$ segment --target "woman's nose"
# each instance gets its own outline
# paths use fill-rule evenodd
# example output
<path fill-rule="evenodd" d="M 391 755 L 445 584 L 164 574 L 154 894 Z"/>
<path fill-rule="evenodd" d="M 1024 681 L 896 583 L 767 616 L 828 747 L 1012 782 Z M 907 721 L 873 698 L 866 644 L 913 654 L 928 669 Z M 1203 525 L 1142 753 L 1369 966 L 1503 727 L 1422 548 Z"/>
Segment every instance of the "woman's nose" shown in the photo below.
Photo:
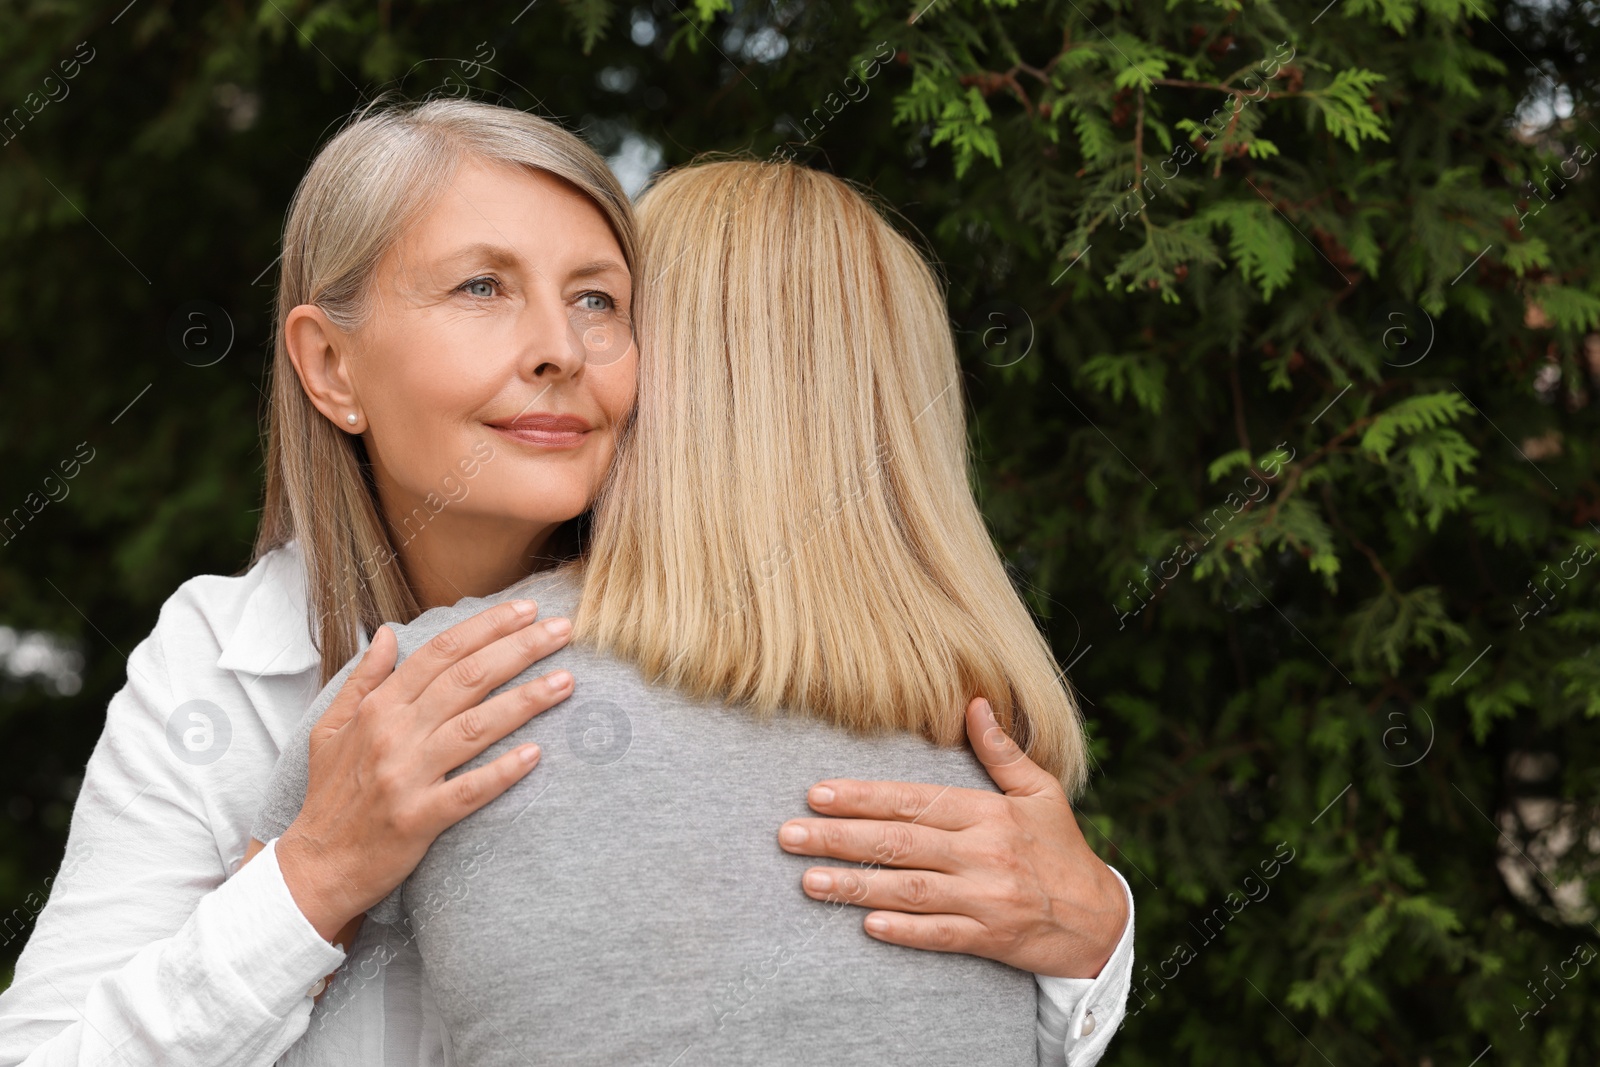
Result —
<path fill-rule="evenodd" d="M 585 366 L 583 347 L 574 338 L 570 311 L 558 297 L 531 301 L 522 318 L 521 335 L 524 340 L 520 363 L 522 372 L 532 379 L 548 379 L 576 376 Z"/>

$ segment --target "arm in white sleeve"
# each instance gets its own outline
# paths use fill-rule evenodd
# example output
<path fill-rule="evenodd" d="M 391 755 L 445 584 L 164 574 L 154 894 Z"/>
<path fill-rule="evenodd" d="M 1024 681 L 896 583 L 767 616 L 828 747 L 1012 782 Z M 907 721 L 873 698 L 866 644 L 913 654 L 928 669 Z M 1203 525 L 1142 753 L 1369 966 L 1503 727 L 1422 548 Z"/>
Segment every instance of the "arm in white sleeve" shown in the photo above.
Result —
<path fill-rule="evenodd" d="M 1040 990 L 1038 1030 L 1039 1050 L 1038 1060 L 1041 1067 L 1090 1067 L 1098 1063 L 1123 1019 L 1133 971 L 1134 901 L 1125 879 L 1112 868 L 1128 897 L 1128 919 L 1118 944 L 1099 975 L 1093 979 L 1075 979 L 1035 975 Z"/>
<path fill-rule="evenodd" d="M 198 768 L 174 758 L 166 740 L 166 717 L 174 707 L 162 637 L 171 603 L 154 634 L 138 646 L 129 662 L 129 682 L 110 703 L 105 729 L 90 760 L 72 818 L 66 857 L 16 968 L 14 981 L 0 998 L 0 1066 L 202 1067 L 269 1064 L 304 1030 L 312 1005 L 308 988 L 342 961 L 344 953 L 323 940 L 294 904 L 270 848 L 229 879 L 202 793 L 200 772 L 238 773 L 226 760 L 247 755 L 235 749 L 212 767 Z"/>

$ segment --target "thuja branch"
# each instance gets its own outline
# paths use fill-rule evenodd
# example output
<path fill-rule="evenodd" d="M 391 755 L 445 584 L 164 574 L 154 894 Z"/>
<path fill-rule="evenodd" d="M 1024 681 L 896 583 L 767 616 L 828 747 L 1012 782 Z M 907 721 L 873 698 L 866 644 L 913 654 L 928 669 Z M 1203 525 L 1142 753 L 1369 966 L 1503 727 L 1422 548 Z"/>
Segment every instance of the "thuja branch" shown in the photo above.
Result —
<path fill-rule="evenodd" d="M 1345 441 L 1377 420 L 1378 416 L 1372 415 L 1357 420 L 1333 437 L 1291 470 L 1285 481 L 1282 489 L 1263 521 L 1268 524 L 1274 522 L 1279 511 L 1284 503 L 1295 491 L 1299 482 L 1306 472 L 1335 451 Z"/>
<path fill-rule="evenodd" d="M 1324 482 L 1321 488 L 1326 512 L 1335 525 L 1357 549 L 1365 555 L 1373 569 L 1390 593 L 1396 593 L 1396 587 L 1389 573 L 1374 550 L 1358 538 L 1343 521 L 1334 503 L 1330 485 Z"/>
<path fill-rule="evenodd" d="M 985 71 L 959 76 L 958 83 L 963 86 L 976 86 L 985 98 L 1002 89 L 1009 90 L 1021 103 L 1029 115 L 1036 115 L 1036 107 L 1016 77 L 1018 72 L 1039 73 L 1021 63 L 1004 72 Z"/>

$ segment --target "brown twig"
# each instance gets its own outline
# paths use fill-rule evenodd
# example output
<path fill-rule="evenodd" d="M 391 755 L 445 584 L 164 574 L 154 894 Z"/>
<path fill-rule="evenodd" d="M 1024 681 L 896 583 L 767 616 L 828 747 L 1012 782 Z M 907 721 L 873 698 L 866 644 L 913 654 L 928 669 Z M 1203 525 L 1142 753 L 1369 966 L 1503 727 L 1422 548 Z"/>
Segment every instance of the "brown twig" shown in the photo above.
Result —
<path fill-rule="evenodd" d="M 1322 494 L 1328 515 L 1336 527 L 1367 559 L 1390 593 L 1396 593 L 1396 588 L 1394 582 L 1375 551 L 1363 542 L 1346 526 L 1334 505 L 1330 486 L 1325 481 L 1322 486 Z"/>
<path fill-rule="evenodd" d="M 1338 446 L 1358 431 L 1364 429 L 1377 420 L 1377 416 L 1373 415 L 1358 419 L 1332 438 L 1293 469 L 1286 480 L 1282 491 L 1263 521 L 1265 525 L 1273 522 L 1282 505 L 1295 490 L 1298 482 L 1304 473 L 1329 454 L 1336 450 Z"/>
<path fill-rule="evenodd" d="M 1020 101 L 1029 115 L 1036 114 L 1036 108 L 1016 77 L 1017 71 L 1034 72 L 1020 64 L 1005 72 L 985 71 L 963 75 L 958 78 L 958 84 L 965 86 L 976 86 L 985 98 L 1002 89 L 1007 89 Z"/>
<path fill-rule="evenodd" d="M 1238 367 L 1238 359 L 1236 354 L 1229 365 L 1229 381 L 1233 401 L 1235 429 L 1240 445 L 1253 469 L 1254 451 L 1251 444 L 1244 416 L 1244 400 L 1242 394 L 1242 387 Z"/>
<path fill-rule="evenodd" d="M 1142 144 L 1144 128 L 1145 108 L 1145 94 L 1141 88 L 1137 95 L 1136 124 L 1134 146 L 1134 193 L 1138 194 L 1142 185 Z"/>

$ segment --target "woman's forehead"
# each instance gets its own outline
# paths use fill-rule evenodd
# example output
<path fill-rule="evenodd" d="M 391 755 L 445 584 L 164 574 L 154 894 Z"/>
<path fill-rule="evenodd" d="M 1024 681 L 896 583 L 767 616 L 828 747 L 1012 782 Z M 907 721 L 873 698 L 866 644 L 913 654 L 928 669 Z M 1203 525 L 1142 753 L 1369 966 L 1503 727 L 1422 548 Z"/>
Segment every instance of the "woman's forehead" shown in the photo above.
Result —
<path fill-rule="evenodd" d="M 472 260 L 494 267 L 524 266 L 579 277 L 628 272 L 620 246 L 605 215 L 591 199 L 563 180 L 540 170 L 467 160 L 458 169 L 399 240 L 406 258 L 423 257 L 437 263 Z"/>

